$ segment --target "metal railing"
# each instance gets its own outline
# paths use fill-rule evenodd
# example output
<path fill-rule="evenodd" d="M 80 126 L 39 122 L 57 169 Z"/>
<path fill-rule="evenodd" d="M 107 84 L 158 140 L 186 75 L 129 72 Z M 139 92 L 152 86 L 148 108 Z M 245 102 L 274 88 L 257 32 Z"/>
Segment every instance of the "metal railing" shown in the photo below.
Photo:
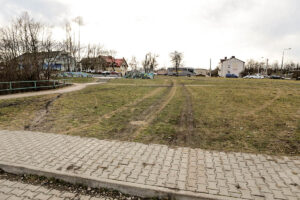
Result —
<path fill-rule="evenodd" d="M 51 88 L 55 88 L 72 84 L 70 80 L 66 79 L 62 79 L 60 80 L 47 80 L 29 81 L 18 81 L 4 82 L 0 82 L 0 92 L 9 91 L 25 90 L 32 89 Z"/>

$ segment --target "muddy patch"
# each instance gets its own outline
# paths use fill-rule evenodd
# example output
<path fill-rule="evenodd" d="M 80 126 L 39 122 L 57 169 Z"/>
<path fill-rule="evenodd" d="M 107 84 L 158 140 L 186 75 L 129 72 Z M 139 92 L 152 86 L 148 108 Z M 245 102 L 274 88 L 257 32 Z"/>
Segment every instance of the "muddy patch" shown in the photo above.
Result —
<path fill-rule="evenodd" d="M 61 94 L 58 95 L 46 102 L 45 106 L 40 110 L 36 113 L 36 117 L 33 120 L 31 124 L 27 125 L 24 126 L 24 129 L 27 130 L 36 130 L 38 129 L 40 124 L 45 120 L 46 116 L 50 111 L 49 109 L 53 103 L 55 101 L 63 95 Z"/>
<path fill-rule="evenodd" d="M 189 144 L 193 142 L 193 141 L 195 129 L 195 123 L 193 111 L 192 95 L 191 94 L 187 87 L 183 84 L 181 84 L 181 89 L 185 98 L 184 105 L 181 111 L 180 118 L 178 126 L 179 126 L 178 131 L 176 135 L 170 139 L 169 143 L 172 144 L 180 144 L 178 143 Z"/>
<path fill-rule="evenodd" d="M 9 103 L 5 102 L 0 104 L 0 108 L 4 108 L 9 107 L 16 106 L 21 104 L 21 102 L 15 102 Z"/>

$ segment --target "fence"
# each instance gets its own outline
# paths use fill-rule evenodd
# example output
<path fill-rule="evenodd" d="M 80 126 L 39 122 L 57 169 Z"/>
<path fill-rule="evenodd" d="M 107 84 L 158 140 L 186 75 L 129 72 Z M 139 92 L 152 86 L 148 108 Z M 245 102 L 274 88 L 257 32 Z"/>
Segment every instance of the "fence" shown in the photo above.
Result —
<path fill-rule="evenodd" d="M 0 82 L 0 92 L 5 92 L 21 90 L 33 90 L 45 88 L 55 88 L 68 85 L 71 84 L 70 80 L 64 79 L 60 79 L 62 80 L 48 80 L 30 81 L 18 81 L 4 82 Z"/>

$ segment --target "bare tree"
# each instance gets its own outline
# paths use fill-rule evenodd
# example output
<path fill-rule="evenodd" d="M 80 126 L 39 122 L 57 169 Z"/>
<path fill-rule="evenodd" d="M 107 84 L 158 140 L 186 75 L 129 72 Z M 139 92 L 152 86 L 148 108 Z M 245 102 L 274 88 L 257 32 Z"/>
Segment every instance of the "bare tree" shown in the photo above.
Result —
<path fill-rule="evenodd" d="M 67 71 L 70 72 L 71 70 L 71 57 L 75 57 L 76 52 L 76 48 L 73 47 L 75 46 L 74 43 L 74 38 L 72 38 L 72 33 L 71 35 L 72 29 L 71 24 L 68 22 L 67 21 L 65 25 L 66 33 L 66 38 L 64 42 L 63 43 L 64 47 L 64 51 L 66 51 L 71 56 L 68 56 L 67 61 Z M 75 49 L 75 51 L 73 50 Z"/>
<path fill-rule="evenodd" d="M 106 70 L 106 63 L 102 56 L 101 57 L 103 50 L 103 46 L 99 44 L 100 45 L 93 45 L 89 44 L 87 48 L 86 55 L 81 61 L 82 66 L 85 71 L 89 70 L 93 70 L 97 71 Z"/>
<path fill-rule="evenodd" d="M 177 77 L 178 75 L 178 69 L 182 64 L 183 57 L 183 53 L 177 51 L 173 51 L 175 52 L 170 53 L 171 61 L 173 64 L 176 71 Z"/>
<path fill-rule="evenodd" d="M 137 70 L 138 66 L 138 62 L 135 56 L 132 56 L 131 60 L 129 64 L 129 65 L 132 71 L 133 70 Z"/>
<path fill-rule="evenodd" d="M 13 21 L 7 26 L 0 29 L 0 55 L 2 64 L 1 64 L 4 68 L 4 76 L 0 77 L 2 80 L 4 79 L 8 81 L 13 80 L 38 80 L 43 78 L 43 69 L 44 61 L 41 56 L 40 52 L 45 51 L 50 52 L 54 46 L 51 37 L 51 29 L 45 25 L 38 22 L 31 18 L 27 13 L 23 13 L 20 17 Z"/>
<path fill-rule="evenodd" d="M 158 65 L 157 60 L 158 55 L 150 53 L 147 53 L 145 56 L 145 58 L 142 63 L 144 70 L 146 73 L 153 72 L 156 66 Z"/>
<path fill-rule="evenodd" d="M 62 54 L 63 44 L 59 42 L 52 40 L 51 37 L 50 37 L 43 41 L 42 48 L 42 52 L 38 52 L 40 59 L 44 60 L 43 61 L 43 74 L 45 78 L 49 80 L 51 77 L 54 71 L 58 70 L 56 64 L 56 63 L 61 55 L 62 57 Z M 69 59 L 68 55 L 67 58 Z"/>

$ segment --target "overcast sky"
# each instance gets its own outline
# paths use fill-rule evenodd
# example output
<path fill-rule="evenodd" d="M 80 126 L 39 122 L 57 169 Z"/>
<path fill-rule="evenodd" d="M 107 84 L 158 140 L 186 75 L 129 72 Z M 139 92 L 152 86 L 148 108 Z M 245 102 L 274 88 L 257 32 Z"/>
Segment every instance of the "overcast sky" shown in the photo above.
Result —
<path fill-rule="evenodd" d="M 170 66 L 169 52 L 176 50 L 184 53 L 184 63 L 186 67 L 203 68 L 209 68 L 209 59 L 212 58 L 213 69 L 218 63 L 220 58 L 233 55 L 245 61 L 252 58 L 261 61 L 265 58 L 269 58 L 270 62 L 281 61 L 282 49 L 292 47 L 291 51 L 287 52 L 286 61 L 300 61 L 300 0 L 294 0 L 96 0 L 0 0 L 0 26 L 5 25 L 8 21 L 26 11 L 37 20 L 42 21 L 54 27 L 54 38 L 59 39 L 65 39 L 64 23 L 73 19 L 77 16 L 82 16 L 85 24 L 81 29 L 81 39 L 83 44 L 91 43 L 102 44 L 105 48 L 116 50 L 119 57 L 124 57 L 129 60 L 134 55 L 141 61 L 147 52 L 159 53 L 159 67 Z M 78 28 L 74 23 L 73 29 L 77 32 Z"/>

